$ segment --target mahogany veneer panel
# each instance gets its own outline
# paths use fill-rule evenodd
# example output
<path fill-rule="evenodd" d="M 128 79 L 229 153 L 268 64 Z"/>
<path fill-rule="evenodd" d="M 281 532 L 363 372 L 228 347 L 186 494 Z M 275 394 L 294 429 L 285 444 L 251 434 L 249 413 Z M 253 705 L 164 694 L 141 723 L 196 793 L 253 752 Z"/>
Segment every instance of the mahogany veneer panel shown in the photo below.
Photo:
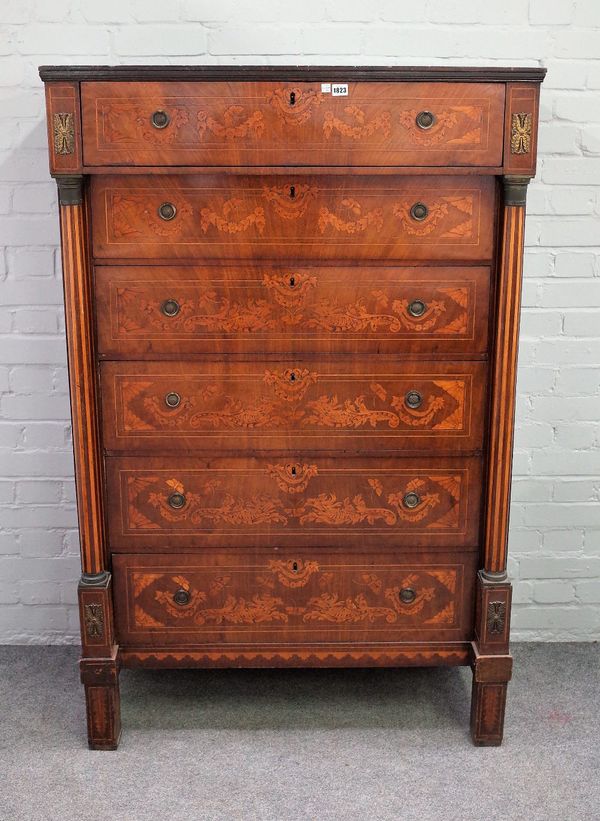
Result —
<path fill-rule="evenodd" d="M 322 165 L 335 166 L 370 165 L 379 166 L 402 165 L 497 165 L 501 164 L 505 88 L 502 84 L 420 83 L 351 83 L 347 96 L 337 97 L 321 91 L 321 83 L 152 83 L 82 83 L 82 115 L 86 165 L 190 165 Z M 416 117 L 425 110 L 434 116 L 433 125 L 420 129 Z M 168 118 L 167 125 L 156 128 L 151 119 L 156 111 L 164 112 Z"/>
<path fill-rule="evenodd" d="M 377 552 L 366 562 L 359 557 L 339 557 L 317 549 L 309 551 L 257 554 L 235 551 L 195 555 L 183 554 L 150 556 L 125 554 L 115 556 L 116 623 L 124 645 L 139 648 L 156 646 L 201 647 L 272 645 L 276 643 L 321 646 L 350 642 L 357 649 L 372 642 L 384 642 L 391 650 L 395 642 L 428 640 L 453 641 L 468 638 L 473 622 L 473 598 L 476 563 L 476 554 L 455 552 L 416 558 L 396 552 Z"/>
<path fill-rule="evenodd" d="M 374 363 L 369 360 L 305 361 L 295 359 L 281 363 L 250 362 L 246 363 L 104 363 L 101 370 L 103 408 L 104 446 L 111 451 L 163 452 L 240 451 L 259 449 L 337 450 L 344 452 L 410 451 L 427 452 L 476 450 L 482 447 L 486 366 L 482 363 Z"/>
<path fill-rule="evenodd" d="M 203 457 L 112 457 L 106 460 L 109 536 L 113 550 L 164 551 L 165 546 L 187 548 L 286 546 L 318 545 L 364 550 L 387 546 L 474 546 L 478 543 L 481 478 L 480 458 L 369 458 L 353 459 L 316 457 L 307 459 L 290 454 L 287 459 L 262 457 L 219 458 Z M 174 510 L 169 501 L 175 495 L 185 498 L 183 506 Z"/>
<path fill-rule="evenodd" d="M 95 266 L 96 314 L 100 355 L 112 358 L 159 357 L 164 354 L 277 353 L 296 352 L 353 353 L 435 354 L 482 353 L 487 351 L 490 272 L 486 267 L 400 267 L 376 265 L 311 266 L 285 262 L 278 266 L 241 263 L 228 266 Z M 170 300 L 177 302 L 177 314 L 166 317 L 161 307 Z M 423 313 L 413 316 L 414 303 L 423 303 Z"/>
<path fill-rule="evenodd" d="M 250 259 L 363 260 L 490 260 L 492 255 L 495 182 L 491 177 L 431 177 L 307 176 L 295 178 L 292 171 L 287 180 L 277 177 L 205 175 L 173 176 L 94 176 L 91 181 L 91 202 L 95 228 L 92 239 L 95 258 Z M 177 210 L 174 217 L 166 221 L 159 216 L 159 208 L 166 203 Z M 429 213 L 419 221 L 410 214 L 415 205 L 425 205 Z"/>

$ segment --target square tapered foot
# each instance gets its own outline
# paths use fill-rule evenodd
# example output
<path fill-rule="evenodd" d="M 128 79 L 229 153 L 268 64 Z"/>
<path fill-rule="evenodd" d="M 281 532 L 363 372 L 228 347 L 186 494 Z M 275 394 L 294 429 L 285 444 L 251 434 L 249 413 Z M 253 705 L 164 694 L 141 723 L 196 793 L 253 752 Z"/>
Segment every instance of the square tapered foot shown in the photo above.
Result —
<path fill-rule="evenodd" d="M 471 734 L 474 744 L 478 746 L 498 746 L 502 743 L 503 735 L 506 700 L 507 688 L 507 683 L 485 682 L 479 682 L 474 680 L 472 690 L 471 713 Z"/>
<path fill-rule="evenodd" d="M 82 680 L 85 692 L 88 736 L 88 744 L 91 750 L 114 750 L 118 748 L 121 732 L 120 705 L 120 696 L 118 676 L 119 668 L 115 657 L 111 659 L 82 659 L 80 663 Z"/>

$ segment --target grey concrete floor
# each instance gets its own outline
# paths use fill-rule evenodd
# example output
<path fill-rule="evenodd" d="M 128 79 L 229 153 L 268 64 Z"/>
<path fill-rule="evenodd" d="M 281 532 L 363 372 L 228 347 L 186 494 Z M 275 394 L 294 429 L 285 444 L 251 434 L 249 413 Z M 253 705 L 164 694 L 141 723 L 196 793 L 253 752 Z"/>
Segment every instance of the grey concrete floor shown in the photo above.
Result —
<path fill-rule="evenodd" d="M 327 821 L 331 820 L 396 821 L 460 820 L 597 821 L 600 817 L 600 647 L 596 644 L 521 644 L 514 646 L 515 675 L 509 690 L 505 743 L 501 748 L 473 748 L 468 737 L 470 673 L 467 669 L 218 671 L 125 671 L 121 674 L 123 730 L 122 744 L 117 752 L 91 752 L 86 747 L 82 690 L 77 678 L 77 648 L 0 647 L 0 819 L 14 821 L 189 819 L 193 821 Z"/>

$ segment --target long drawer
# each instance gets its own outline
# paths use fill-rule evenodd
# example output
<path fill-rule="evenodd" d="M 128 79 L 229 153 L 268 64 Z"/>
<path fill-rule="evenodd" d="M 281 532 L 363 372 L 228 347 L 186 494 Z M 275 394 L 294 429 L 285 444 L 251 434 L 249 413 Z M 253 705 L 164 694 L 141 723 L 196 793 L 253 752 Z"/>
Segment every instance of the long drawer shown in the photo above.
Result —
<path fill-rule="evenodd" d="M 478 538 L 481 480 L 480 458 L 375 459 L 315 458 L 214 458 L 198 457 L 113 457 L 106 459 L 109 538 L 113 551 L 164 552 L 166 546 L 173 548 L 328 546 L 352 549 L 353 545 L 364 548 L 438 546 L 477 546 Z"/>
<path fill-rule="evenodd" d="M 230 175 L 94 176 L 90 187 L 94 225 L 92 241 L 95 258 L 180 259 L 242 259 L 367 260 L 490 260 L 492 256 L 495 181 L 492 177 L 319 175 L 296 176 L 292 173 L 287 177 Z"/>
<path fill-rule="evenodd" d="M 236 645 L 255 642 L 262 645 L 327 644 L 352 641 L 354 645 L 376 641 L 459 640 L 469 638 L 472 625 L 476 553 L 452 553 L 422 556 L 417 560 L 406 554 L 380 552 L 363 556 L 333 556 L 318 550 L 261 555 L 236 551 L 198 555 L 190 554 L 146 556 L 127 554 L 113 556 L 113 581 L 115 589 L 115 619 L 121 645 L 133 647 Z"/>
<path fill-rule="evenodd" d="M 502 161 L 502 142 L 505 90 L 502 84 L 468 83 L 349 83 L 345 96 L 333 96 L 318 83 L 237 82 L 192 83 L 180 82 L 156 83 L 86 82 L 81 85 L 84 162 L 88 165 L 150 165 L 154 166 L 193 165 L 278 165 L 381 166 L 500 165 Z"/>
<path fill-rule="evenodd" d="M 104 362 L 101 368 L 104 444 L 108 451 L 161 452 L 165 454 L 213 451 L 273 450 L 277 449 L 328 450 L 360 454 L 367 451 L 462 452 L 482 448 L 486 367 L 482 362 L 443 363 L 427 362 L 388 363 L 366 360 L 293 360 L 284 362 L 231 362 L 227 363 L 185 362 L 142 363 Z"/>
<path fill-rule="evenodd" d="M 488 344 L 489 268 L 481 267 L 302 266 L 294 264 L 253 266 L 244 263 L 233 266 L 95 266 L 96 314 L 99 354 L 105 357 L 159 356 L 163 354 L 307 352 L 430 354 L 484 353 Z"/>

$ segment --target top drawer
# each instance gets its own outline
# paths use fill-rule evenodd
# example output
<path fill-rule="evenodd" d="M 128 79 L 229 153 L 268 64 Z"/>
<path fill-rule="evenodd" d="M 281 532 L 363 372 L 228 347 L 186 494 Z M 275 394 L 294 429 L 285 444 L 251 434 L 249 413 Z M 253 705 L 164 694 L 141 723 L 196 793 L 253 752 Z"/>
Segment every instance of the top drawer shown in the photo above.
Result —
<path fill-rule="evenodd" d="M 348 166 L 497 166 L 501 164 L 505 87 L 502 83 L 349 83 L 347 96 L 334 97 L 321 91 L 321 83 L 225 82 L 166 82 L 160 83 L 82 82 L 82 104 L 84 163 L 89 166 L 196 166 L 306 165 Z"/>

